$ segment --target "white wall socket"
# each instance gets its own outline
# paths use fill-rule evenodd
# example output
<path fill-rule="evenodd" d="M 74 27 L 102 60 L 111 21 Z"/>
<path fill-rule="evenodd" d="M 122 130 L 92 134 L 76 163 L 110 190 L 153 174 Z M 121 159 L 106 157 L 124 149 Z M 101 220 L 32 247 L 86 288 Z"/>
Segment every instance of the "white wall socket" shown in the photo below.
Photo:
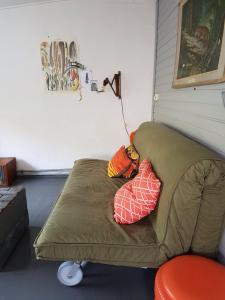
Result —
<path fill-rule="evenodd" d="M 154 101 L 159 101 L 160 97 L 160 95 L 159 94 L 155 94 L 154 97 Z"/>

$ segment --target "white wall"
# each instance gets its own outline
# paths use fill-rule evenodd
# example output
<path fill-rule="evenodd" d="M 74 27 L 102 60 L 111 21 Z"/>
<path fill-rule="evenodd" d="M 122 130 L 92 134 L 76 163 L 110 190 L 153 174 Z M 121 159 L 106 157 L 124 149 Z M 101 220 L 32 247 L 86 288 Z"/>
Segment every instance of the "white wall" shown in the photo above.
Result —
<path fill-rule="evenodd" d="M 18 7 L 0 10 L 0 35 L 1 39 L 0 56 L 0 156 L 16 156 L 18 161 L 18 170 L 39 170 L 71 168 L 75 159 L 86 157 L 110 158 L 120 145 L 128 143 L 122 120 L 120 102 L 108 88 L 106 93 L 99 94 L 83 91 L 83 101 L 79 102 L 72 92 L 65 94 L 54 92 L 49 94 L 45 92 L 43 87 L 39 48 L 40 42 L 48 39 L 76 40 L 79 45 L 81 62 L 93 70 L 96 78 L 101 81 L 107 76 L 111 77 L 119 69 L 122 73 L 122 92 L 128 129 L 133 130 L 142 122 L 150 119 L 153 81 L 155 18 L 155 0 L 73 0 L 67 1 Z"/>

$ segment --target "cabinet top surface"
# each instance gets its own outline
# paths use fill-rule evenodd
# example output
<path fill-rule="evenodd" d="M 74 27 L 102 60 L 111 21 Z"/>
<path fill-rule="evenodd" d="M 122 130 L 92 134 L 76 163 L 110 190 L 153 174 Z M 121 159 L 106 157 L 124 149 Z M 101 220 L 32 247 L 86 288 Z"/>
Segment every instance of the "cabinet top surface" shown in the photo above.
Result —
<path fill-rule="evenodd" d="M 0 166 L 6 165 L 7 164 L 15 160 L 15 158 L 13 157 L 3 157 L 5 158 L 0 158 Z"/>

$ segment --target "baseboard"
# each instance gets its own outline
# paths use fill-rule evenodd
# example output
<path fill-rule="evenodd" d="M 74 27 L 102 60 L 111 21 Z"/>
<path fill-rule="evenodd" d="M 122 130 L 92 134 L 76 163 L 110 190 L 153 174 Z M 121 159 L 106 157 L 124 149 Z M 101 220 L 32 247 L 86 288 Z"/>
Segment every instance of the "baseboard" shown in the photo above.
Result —
<path fill-rule="evenodd" d="M 53 169 L 51 170 L 18 170 L 17 172 L 17 176 L 66 176 L 70 173 L 71 169 L 59 169 L 55 170 Z"/>

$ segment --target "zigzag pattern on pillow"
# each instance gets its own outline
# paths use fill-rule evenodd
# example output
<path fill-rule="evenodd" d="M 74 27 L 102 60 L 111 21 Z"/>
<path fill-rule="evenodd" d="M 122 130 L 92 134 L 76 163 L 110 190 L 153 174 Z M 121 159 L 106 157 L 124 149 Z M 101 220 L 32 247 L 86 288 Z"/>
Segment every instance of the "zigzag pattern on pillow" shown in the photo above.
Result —
<path fill-rule="evenodd" d="M 150 214 L 154 209 L 157 203 L 159 196 L 161 183 L 153 171 L 151 164 L 147 160 L 143 160 L 140 166 L 138 174 L 135 178 L 124 185 L 118 190 L 115 196 L 114 201 L 114 218 L 117 223 L 124 224 L 129 224 L 134 223 L 138 221 L 144 217 Z"/>

